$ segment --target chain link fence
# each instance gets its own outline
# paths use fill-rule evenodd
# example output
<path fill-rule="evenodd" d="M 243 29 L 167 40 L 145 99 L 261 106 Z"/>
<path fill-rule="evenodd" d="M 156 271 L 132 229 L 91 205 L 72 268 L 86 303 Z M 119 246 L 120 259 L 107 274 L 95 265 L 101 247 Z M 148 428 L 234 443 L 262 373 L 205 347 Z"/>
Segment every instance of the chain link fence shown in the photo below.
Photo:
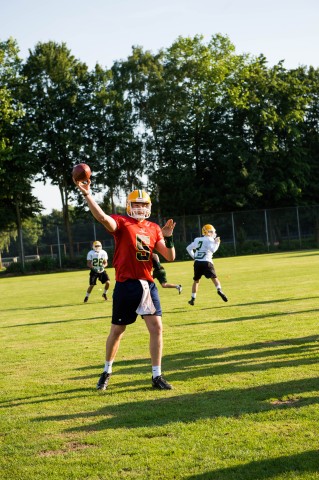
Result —
<path fill-rule="evenodd" d="M 184 216 L 174 218 L 176 225 L 174 232 L 174 239 L 177 252 L 177 260 L 189 259 L 185 248 L 196 237 L 201 235 L 202 226 L 208 223 L 214 225 L 221 240 L 221 247 L 216 255 L 223 256 L 228 256 L 255 253 L 263 253 L 287 250 L 319 248 L 319 206 L 306 206 L 302 207 L 281 208 L 273 209 Z M 20 262 L 19 251 L 23 251 L 25 262 L 37 260 L 47 257 L 58 259 L 61 267 L 62 259 L 70 255 L 70 247 L 64 227 L 58 225 L 45 232 L 36 244 L 24 240 L 26 236 L 22 230 L 19 240 L 11 240 L 8 255 L 1 254 L 4 267 L 13 262 Z M 113 237 L 98 223 L 93 218 L 88 221 L 79 222 L 72 225 L 73 249 L 76 257 L 85 257 L 95 239 L 100 241 L 112 260 L 114 246 Z M 150 218 L 162 226 L 167 219 Z"/>

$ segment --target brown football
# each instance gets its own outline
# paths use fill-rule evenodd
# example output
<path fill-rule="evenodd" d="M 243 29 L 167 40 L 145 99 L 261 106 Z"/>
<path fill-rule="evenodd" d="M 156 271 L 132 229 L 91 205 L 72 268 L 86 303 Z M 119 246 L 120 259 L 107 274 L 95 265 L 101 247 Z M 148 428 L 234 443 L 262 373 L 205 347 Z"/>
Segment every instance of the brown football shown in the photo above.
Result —
<path fill-rule="evenodd" d="M 72 172 L 72 176 L 75 182 L 76 181 L 85 181 L 89 180 L 91 175 L 91 171 L 90 167 L 86 164 L 85 163 L 81 163 L 74 166 Z"/>

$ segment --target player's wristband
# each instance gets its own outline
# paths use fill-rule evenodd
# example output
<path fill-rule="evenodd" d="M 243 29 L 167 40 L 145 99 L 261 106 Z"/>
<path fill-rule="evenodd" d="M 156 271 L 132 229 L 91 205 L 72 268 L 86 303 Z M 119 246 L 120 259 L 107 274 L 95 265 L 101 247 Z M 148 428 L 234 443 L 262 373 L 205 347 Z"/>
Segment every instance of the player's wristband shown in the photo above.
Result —
<path fill-rule="evenodd" d="M 164 237 L 165 244 L 167 248 L 174 248 L 174 245 L 173 236 L 169 236 L 171 237 Z"/>
<path fill-rule="evenodd" d="M 85 197 L 89 195 L 91 193 L 89 192 L 87 193 L 86 193 L 81 194 Z"/>

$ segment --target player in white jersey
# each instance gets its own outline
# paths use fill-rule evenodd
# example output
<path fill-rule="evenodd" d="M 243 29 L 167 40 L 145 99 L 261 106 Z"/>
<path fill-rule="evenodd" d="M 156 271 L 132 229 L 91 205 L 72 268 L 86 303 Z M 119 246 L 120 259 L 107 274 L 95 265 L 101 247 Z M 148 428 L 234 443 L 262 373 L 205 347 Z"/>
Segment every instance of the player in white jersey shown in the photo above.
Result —
<path fill-rule="evenodd" d="M 98 279 L 104 285 L 104 291 L 102 297 L 107 301 L 107 291 L 110 285 L 110 279 L 108 275 L 105 270 L 105 268 L 108 264 L 108 255 L 106 251 L 102 249 L 102 243 L 96 240 L 93 244 L 93 248 L 88 252 L 87 257 L 87 265 L 90 270 L 89 281 L 89 286 L 87 290 L 86 295 L 84 299 L 84 303 L 87 302 L 90 294 L 96 284 Z"/>
<path fill-rule="evenodd" d="M 215 228 L 212 225 L 208 224 L 203 226 L 202 231 L 203 236 L 195 238 L 193 242 L 186 247 L 187 251 L 194 260 L 194 273 L 191 298 L 188 303 L 193 306 L 194 305 L 199 286 L 200 279 L 203 275 L 207 278 L 212 280 L 217 290 L 218 295 L 222 298 L 225 303 L 229 300 L 222 291 L 220 282 L 217 277 L 213 262 L 213 255 L 219 247 L 220 243 L 220 237 L 217 237 Z"/>

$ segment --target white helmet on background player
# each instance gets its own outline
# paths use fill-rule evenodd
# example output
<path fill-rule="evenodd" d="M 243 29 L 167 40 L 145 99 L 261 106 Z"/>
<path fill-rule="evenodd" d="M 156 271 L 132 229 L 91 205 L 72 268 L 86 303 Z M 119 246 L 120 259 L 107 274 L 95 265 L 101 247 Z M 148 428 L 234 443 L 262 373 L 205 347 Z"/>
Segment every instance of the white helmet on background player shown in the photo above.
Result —
<path fill-rule="evenodd" d="M 94 241 L 93 244 L 93 249 L 97 252 L 101 251 L 102 247 L 102 246 L 101 242 L 97 241 Z"/>
<path fill-rule="evenodd" d="M 127 215 L 135 219 L 140 221 L 149 218 L 151 214 L 151 200 L 149 195 L 143 190 L 135 190 L 129 194 L 127 198 L 127 205 L 126 207 Z M 144 205 L 136 207 L 137 206 L 132 207 L 132 203 L 140 203 Z"/>
<path fill-rule="evenodd" d="M 202 227 L 202 234 L 205 236 L 207 236 L 211 237 L 216 238 L 216 231 L 212 224 L 207 224 Z"/>

